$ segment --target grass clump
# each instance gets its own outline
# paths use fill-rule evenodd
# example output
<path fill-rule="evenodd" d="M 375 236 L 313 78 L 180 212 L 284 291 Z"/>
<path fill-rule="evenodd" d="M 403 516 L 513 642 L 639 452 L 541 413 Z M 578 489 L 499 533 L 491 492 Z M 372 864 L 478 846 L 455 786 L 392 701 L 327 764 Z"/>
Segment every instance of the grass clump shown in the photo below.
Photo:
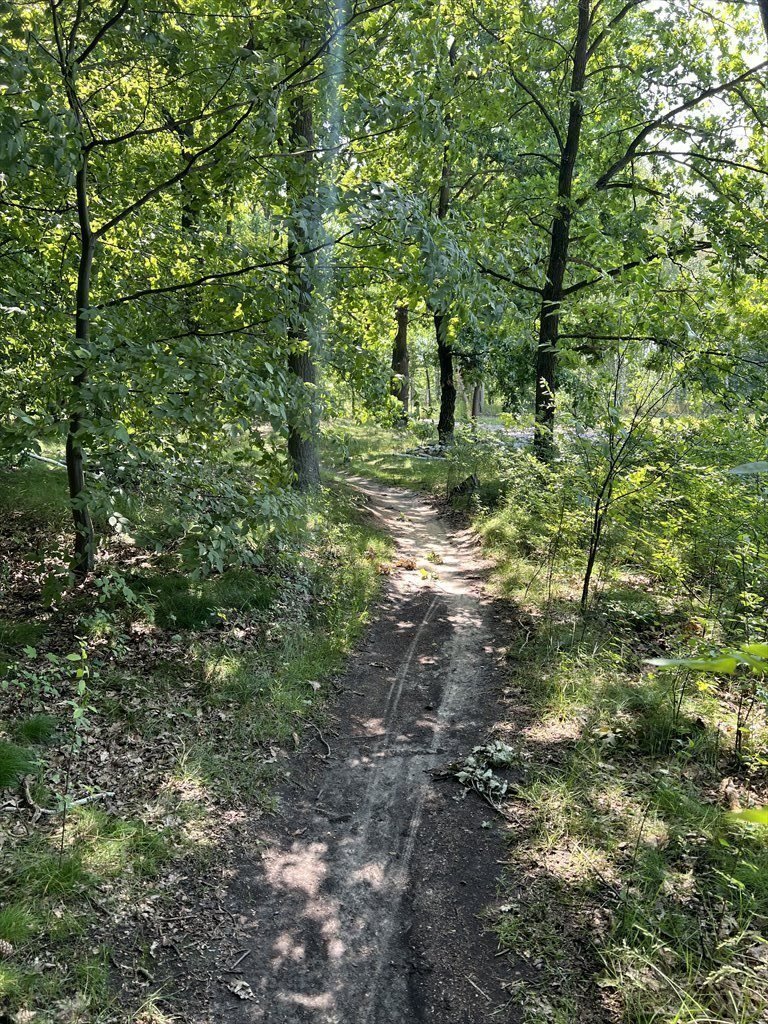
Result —
<path fill-rule="evenodd" d="M 19 946 L 28 941 L 34 931 L 34 920 L 30 911 L 26 905 L 17 903 L 12 903 L 0 909 L 0 939 L 11 943 L 14 947 Z"/>
<path fill-rule="evenodd" d="M 236 611 L 241 613 L 267 609 L 274 597 L 274 583 L 264 575 L 248 569 L 235 569 L 210 578 L 197 580 L 177 572 L 142 578 L 133 582 L 134 589 L 147 598 L 153 608 L 157 625 L 164 629 L 197 630 L 209 628 L 225 617 L 227 612 Z"/>
<path fill-rule="evenodd" d="M 42 745 L 51 742 L 58 727 L 58 720 L 52 715 L 41 713 L 25 718 L 13 723 L 12 730 L 14 737 L 21 742 L 36 745 Z"/>
<path fill-rule="evenodd" d="M 34 622 L 0 619 L 0 650 L 17 651 L 26 646 L 34 646 L 40 641 L 46 631 L 43 624 Z"/>
<path fill-rule="evenodd" d="M 0 789 L 8 788 L 17 785 L 21 778 L 34 769 L 36 762 L 35 758 L 28 750 L 10 742 L 0 740 Z"/>

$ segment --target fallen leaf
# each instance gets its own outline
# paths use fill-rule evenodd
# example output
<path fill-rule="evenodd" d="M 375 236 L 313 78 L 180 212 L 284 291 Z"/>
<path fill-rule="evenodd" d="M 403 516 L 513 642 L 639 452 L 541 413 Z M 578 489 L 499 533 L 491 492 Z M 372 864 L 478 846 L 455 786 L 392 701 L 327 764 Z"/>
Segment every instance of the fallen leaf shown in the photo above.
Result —
<path fill-rule="evenodd" d="M 230 992 L 242 1000 L 255 1000 L 255 995 L 249 984 L 245 981 L 240 979 L 227 986 Z"/>

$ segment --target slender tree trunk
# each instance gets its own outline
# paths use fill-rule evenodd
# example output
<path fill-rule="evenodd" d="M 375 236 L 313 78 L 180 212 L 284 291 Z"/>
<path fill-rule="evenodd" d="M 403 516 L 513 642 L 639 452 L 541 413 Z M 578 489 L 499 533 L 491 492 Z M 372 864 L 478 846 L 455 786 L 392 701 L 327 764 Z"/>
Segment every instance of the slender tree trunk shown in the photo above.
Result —
<path fill-rule="evenodd" d="M 440 410 L 438 424 L 438 439 L 441 444 L 451 444 L 454 435 L 455 423 L 456 389 L 454 375 L 453 355 L 449 343 L 448 335 L 449 311 L 443 303 L 440 307 L 430 307 L 433 314 L 440 372 Z M 444 221 L 448 216 L 451 206 L 452 169 L 450 157 L 449 140 L 443 148 L 437 216 L 440 221 Z M 455 67 L 457 51 L 455 38 L 449 48 L 449 61 L 451 68 Z M 450 134 L 451 124 L 451 117 L 445 116 L 445 130 Z"/>
<path fill-rule="evenodd" d="M 573 53 L 573 64 L 570 88 L 570 101 L 567 134 L 561 150 L 558 179 L 558 201 L 552 224 L 546 283 L 543 289 L 536 360 L 535 427 L 534 445 L 537 455 L 544 461 L 551 461 L 554 449 L 554 439 L 557 356 L 560 313 L 563 296 L 564 279 L 568 261 L 572 214 L 572 197 L 573 181 L 579 150 L 584 111 L 581 93 L 584 87 L 589 54 L 590 0 L 578 0 L 578 24 Z"/>
<path fill-rule="evenodd" d="M 473 390 L 471 412 L 472 419 L 476 421 L 483 411 L 484 393 L 484 387 L 481 381 L 475 385 Z"/>
<path fill-rule="evenodd" d="M 65 456 L 69 492 L 75 531 L 73 570 L 78 579 L 83 580 L 93 570 L 95 542 L 94 530 L 85 492 L 84 454 L 80 437 L 83 408 L 83 391 L 88 372 L 84 367 L 74 374 L 72 381 L 72 404 L 70 413 Z M 82 164 L 77 174 L 76 189 L 80 247 L 76 296 L 76 323 L 75 332 L 76 348 L 87 352 L 90 340 L 90 291 L 95 242 L 90 225 L 87 178 L 87 156 L 83 154 Z"/>
<path fill-rule="evenodd" d="M 447 340 L 447 314 L 435 313 L 434 318 L 440 374 L 440 410 L 438 424 L 438 439 L 441 444 L 450 444 L 453 439 L 455 423 L 456 388 L 454 378 L 453 355 Z"/>
<path fill-rule="evenodd" d="M 587 563 L 583 580 L 580 607 L 582 613 L 587 610 L 591 580 L 597 555 L 599 549 L 604 517 L 602 500 L 599 496 L 594 507 L 592 527 L 590 538 Z"/>
<path fill-rule="evenodd" d="M 431 386 L 429 368 L 429 364 L 425 361 L 426 392 L 427 398 L 427 408 L 430 415 L 432 410 L 432 401 Z"/>
<path fill-rule="evenodd" d="M 763 26 L 765 31 L 766 37 L 768 40 L 768 0 L 758 0 L 758 4 L 760 9 Z"/>
<path fill-rule="evenodd" d="M 317 439 L 319 418 L 316 390 L 317 376 L 312 343 L 308 329 L 312 290 L 311 275 L 313 260 L 305 251 L 310 247 L 313 231 L 309 225 L 303 225 L 297 220 L 290 228 L 288 246 L 288 272 L 295 297 L 289 321 L 288 335 L 291 347 L 287 365 L 297 381 L 297 400 L 290 414 L 288 448 L 293 468 L 296 488 L 303 491 L 314 489 L 320 484 L 320 474 Z M 290 116 L 290 145 L 292 149 L 310 151 L 314 144 L 313 115 L 311 97 L 305 93 L 299 93 L 293 101 Z M 299 195 L 295 198 L 298 206 L 312 189 L 312 173 L 313 155 L 308 151 L 298 158 L 303 166 L 299 176 Z"/>
<path fill-rule="evenodd" d="M 391 390 L 402 406 L 400 421 L 403 425 L 407 423 L 409 411 L 409 388 L 410 382 L 409 373 L 408 332 L 408 306 L 404 304 L 397 307 L 396 314 L 397 328 L 393 345 L 392 362 L 392 375 Z"/>

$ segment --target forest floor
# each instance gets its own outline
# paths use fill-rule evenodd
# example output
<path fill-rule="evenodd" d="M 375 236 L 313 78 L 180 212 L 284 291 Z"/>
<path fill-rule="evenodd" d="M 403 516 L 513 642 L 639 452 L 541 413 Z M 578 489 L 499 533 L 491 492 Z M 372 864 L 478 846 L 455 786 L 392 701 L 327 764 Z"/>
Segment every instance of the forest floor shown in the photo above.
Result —
<path fill-rule="evenodd" d="M 651 1024 L 757 1024 L 768 1010 L 768 848 L 759 829 L 733 831 L 728 809 L 768 804 L 768 767 L 735 757 L 729 744 L 739 709 L 729 691 L 680 687 L 644 660 L 677 648 L 692 626 L 691 607 L 640 573 L 620 571 L 603 586 L 599 608 L 584 616 L 569 572 L 547 571 L 515 538 L 515 503 L 503 502 L 499 480 L 487 469 L 475 505 L 459 514 L 444 497 L 461 465 L 412 457 L 417 435 L 342 426 L 326 439 L 326 462 L 340 473 L 319 499 L 297 559 L 201 581 L 117 538 L 105 553 L 142 598 L 129 604 L 91 589 L 41 601 L 50 565 L 46 541 L 66 527 L 58 472 L 29 467 L 0 480 L 3 549 L 9 556 L 0 581 L 0 672 L 0 755 L 12 747 L 30 759 L 24 784 L 0 791 L 0 1024 L 342 1024 Z"/>

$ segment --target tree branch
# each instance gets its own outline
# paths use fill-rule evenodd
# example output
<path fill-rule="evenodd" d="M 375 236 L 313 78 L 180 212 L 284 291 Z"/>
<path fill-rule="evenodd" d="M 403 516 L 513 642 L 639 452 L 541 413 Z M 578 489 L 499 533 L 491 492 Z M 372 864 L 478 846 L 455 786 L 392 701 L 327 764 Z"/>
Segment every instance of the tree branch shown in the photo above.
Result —
<path fill-rule="evenodd" d="M 113 308 L 128 302 L 147 297 L 177 293 L 210 284 L 233 279 L 257 270 L 265 270 L 287 265 L 288 256 L 261 263 L 253 263 L 233 270 L 207 274 L 192 280 L 155 288 L 150 287 L 97 304 L 92 305 L 90 309 L 99 310 Z M 337 238 L 326 241 L 294 255 L 296 257 L 304 257 L 339 243 L 353 231 L 351 229 Z"/>
<path fill-rule="evenodd" d="M 706 100 L 728 91 L 768 67 L 768 59 L 728 81 L 704 90 L 695 96 L 671 109 L 651 121 L 636 135 L 623 154 L 597 179 L 592 187 L 596 191 L 604 190 L 612 179 L 632 161 L 644 141 L 657 129 L 668 123 L 679 114 L 694 108 Z M 579 199 L 579 205 L 586 201 L 586 196 Z"/>
<path fill-rule="evenodd" d="M 111 17 L 102 25 L 93 38 L 76 59 L 76 64 L 81 65 L 96 48 L 109 30 L 120 20 L 127 11 L 129 6 L 129 0 L 122 0 Z"/>
<path fill-rule="evenodd" d="M 210 153 L 236 132 L 237 130 L 250 115 L 256 104 L 251 102 L 246 110 L 232 125 L 206 146 L 187 157 L 185 165 L 180 171 L 149 189 L 140 197 L 104 223 L 94 234 L 95 239 L 101 238 L 113 228 L 154 198 L 164 191 L 185 178 L 202 158 Z"/>
<path fill-rule="evenodd" d="M 516 83 L 531 99 L 542 114 L 549 125 L 555 137 L 559 150 L 562 152 L 564 145 L 561 133 L 556 123 L 544 104 L 535 92 L 512 70 L 511 76 Z"/>
<path fill-rule="evenodd" d="M 587 50 L 589 60 L 602 43 L 613 27 L 620 23 L 628 13 L 648 0 L 628 0 L 628 2 L 619 10 L 615 16 L 608 21 L 604 27 L 595 38 Z M 597 7 L 593 11 L 593 17 L 596 12 Z"/>
<path fill-rule="evenodd" d="M 509 276 L 483 264 L 479 259 L 476 263 L 481 273 L 494 278 L 511 284 L 515 287 L 540 295 L 542 290 L 541 288 L 534 286 L 525 284 Z"/>
<path fill-rule="evenodd" d="M 672 259 L 677 256 L 688 254 L 692 255 L 696 252 L 711 250 L 712 246 L 709 241 L 700 241 L 671 252 L 657 252 L 649 254 L 644 258 L 632 261 L 602 273 L 597 277 L 583 280 L 563 289 L 563 297 L 568 296 L 593 285 L 599 283 L 607 278 L 615 278 L 627 271 L 652 262 L 657 259 Z"/>

